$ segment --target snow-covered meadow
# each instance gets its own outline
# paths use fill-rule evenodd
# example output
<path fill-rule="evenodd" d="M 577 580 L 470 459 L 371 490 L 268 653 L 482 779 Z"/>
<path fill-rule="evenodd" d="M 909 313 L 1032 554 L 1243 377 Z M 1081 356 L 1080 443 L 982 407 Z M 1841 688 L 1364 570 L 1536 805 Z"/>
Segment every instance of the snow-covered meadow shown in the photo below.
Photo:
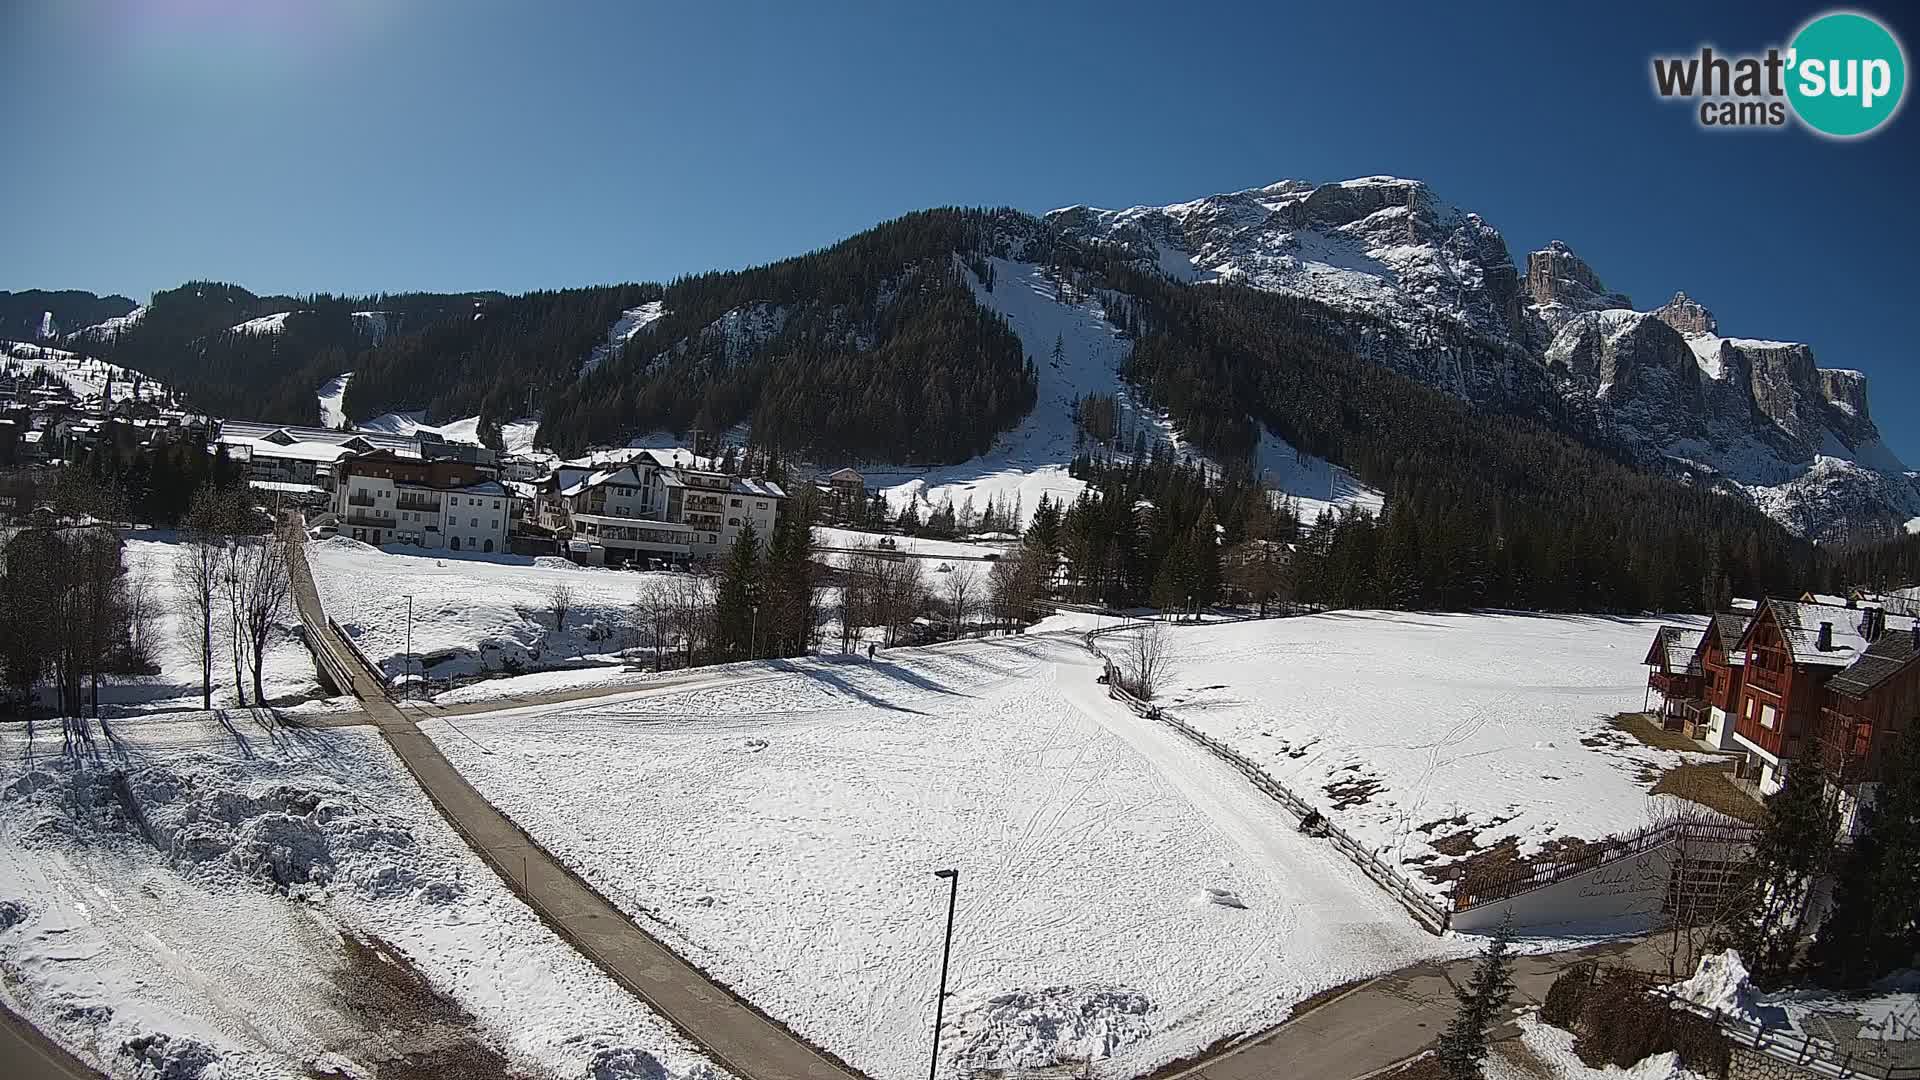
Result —
<path fill-rule="evenodd" d="M 1663 620 L 1539 614 L 1452 614 L 1344 611 L 1287 619 L 1175 628 L 1169 632 L 1174 658 L 1158 702 L 1197 729 L 1233 747 L 1439 896 L 1451 889 L 1420 874 L 1511 838 L 1524 857 L 1561 838 L 1594 839 L 1644 826 L 1655 803 L 1648 790 L 1662 768 L 1708 757 L 1653 749 L 1608 726 L 1615 714 L 1641 709 L 1647 684 L 1643 658 L 1660 622 L 1699 623 L 1684 617 Z M 1126 634 L 1104 637 L 1102 647 L 1123 654 Z"/>
<path fill-rule="evenodd" d="M 1130 1075 L 1282 1019 L 1306 996 L 1348 980 L 1466 947 L 1430 936 L 1324 843 L 1301 836 L 1285 812 L 1212 757 L 1105 698 L 1092 658 L 1065 635 L 998 638 L 881 653 L 878 661 L 822 658 L 732 666 L 730 684 L 637 691 L 607 702 L 532 707 L 422 726 L 481 792 L 642 924 L 775 1017 L 879 1080 L 901 1080 L 924 1068 L 947 895 L 935 869 L 960 870 L 952 991 L 943 1057 L 947 1073 L 1109 1056 L 1112 1071 Z"/>
<path fill-rule="evenodd" d="M 432 677 L 546 668 L 619 665 L 612 654 L 624 645 L 618 629 L 630 623 L 635 605 L 649 580 L 667 575 L 582 567 L 560 558 L 437 552 L 398 547 L 379 549 L 343 537 L 308 544 L 308 558 L 325 611 L 369 658 L 390 676 L 404 674 L 408 652 L 408 595 L 411 599 L 411 651 Z M 571 591 L 571 606 L 564 627 L 556 633 L 551 610 L 555 590 L 562 587 Z"/>
<path fill-rule="evenodd" d="M 0 1001 L 110 1076 L 258 1078 L 377 1075 L 385 1064 L 495 1069 L 502 1078 L 556 1075 L 642 1080 L 712 1076 L 710 1065 L 648 1009 L 552 934 L 450 830 L 376 733 L 368 728 L 304 730 L 260 724 L 248 713 L 200 714 L 99 724 L 90 741 L 64 748 L 58 733 L 0 725 Z"/>

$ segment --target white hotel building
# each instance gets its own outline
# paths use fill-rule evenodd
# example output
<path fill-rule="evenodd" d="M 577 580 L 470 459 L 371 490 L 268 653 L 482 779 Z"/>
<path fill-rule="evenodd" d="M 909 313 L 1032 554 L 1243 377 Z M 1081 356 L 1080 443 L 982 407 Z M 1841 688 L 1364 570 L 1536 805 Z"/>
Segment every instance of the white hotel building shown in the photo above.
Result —
<path fill-rule="evenodd" d="M 751 526 L 763 544 L 770 536 L 787 494 L 773 481 L 738 477 L 700 466 L 685 452 L 623 451 L 561 465 L 539 482 L 532 515 L 537 523 L 560 539 L 571 558 L 594 564 L 617 565 L 644 559 L 682 562 L 714 556 L 730 548 L 744 527 Z"/>
<path fill-rule="evenodd" d="M 348 457 L 337 463 L 332 505 L 340 535 L 375 545 L 404 544 L 452 552 L 507 553 L 516 506 L 506 487 L 493 477 L 491 467 L 473 462 L 444 459 L 422 460 L 384 450 Z"/>

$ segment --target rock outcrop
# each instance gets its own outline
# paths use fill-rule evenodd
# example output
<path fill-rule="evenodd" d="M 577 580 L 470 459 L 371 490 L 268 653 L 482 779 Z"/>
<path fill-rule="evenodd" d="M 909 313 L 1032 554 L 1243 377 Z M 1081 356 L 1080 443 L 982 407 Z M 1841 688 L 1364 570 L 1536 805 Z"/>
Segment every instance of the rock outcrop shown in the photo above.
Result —
<path fill-rule="evenodd" d="M 1678 292 L 1665 304 L 1654 310 L 1653 315 L 1684 335 L 1718 335 L 1718 323 L 1711 312 L 1683 292 Z"/>
<path fill-rule="evenodd" d="M 1609 309 L 1632 309 L 1631 301 L 1626 295 L 1606 290 L 1596 273 L 1562 241 L 1554 240 L 1548 247 L 1529 253 L 1526 283 L 1527 294 L 1540 318 L 1555 332 L 1576 314 Z"/>

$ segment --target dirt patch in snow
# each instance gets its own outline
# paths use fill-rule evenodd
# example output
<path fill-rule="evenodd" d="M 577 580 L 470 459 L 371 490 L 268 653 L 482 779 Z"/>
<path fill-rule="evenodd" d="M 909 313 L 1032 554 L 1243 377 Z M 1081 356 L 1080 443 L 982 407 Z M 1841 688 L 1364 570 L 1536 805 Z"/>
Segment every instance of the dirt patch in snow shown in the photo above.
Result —
<path fill-rule="evenodd" d="M 1325 785 L 1324 790 L 1334 801 L 1334 807 L 1339 810 L 1344 810 L 1367 803 L 1384 785 L 1379 778 L 1362 775 L 1357 775 Z"/>
<path fill-rule="evenodd" d="M 532 1075 L 519 1070 L 501 1052 L 480 1038 L 476 1020 L 449 997 L 435 989 L 398 951 L 378 940 L 343 939 L 345 958 L 334 978 L 342 1010 L 363 1022 L 373 1043 L 350 1056 L 374 1063 L 379 1080 L 533 1080 Z"/>

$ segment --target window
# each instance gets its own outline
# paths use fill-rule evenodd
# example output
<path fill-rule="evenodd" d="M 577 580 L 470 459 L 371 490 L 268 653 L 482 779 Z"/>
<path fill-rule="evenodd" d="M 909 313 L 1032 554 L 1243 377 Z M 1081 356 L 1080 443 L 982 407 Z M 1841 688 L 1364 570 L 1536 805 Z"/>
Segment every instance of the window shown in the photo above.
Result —
<path fill-rule="evenodd" d="M 767 509 L 767 503 L 764 501 L 756 501 L 756 508 L 762 510 Z"/>
<path fill-rule="evenodd" d="M 501 507 L 500 500 L 496 499 L 492 503 L 492 509 L 498 511 Z"/>
<path fill-rule="evenodd" d="M 735 517 L 729 517 L 726 524 L 730 527 L 738 527 L 739 523 L 739 519 Z"/>
<path fill-rule="evenodd" d="M 478 528 L 479 519 L 476 517 L 470 519 L 470 528 Z"/>
<path fill-rule="evenodd" d="M 738 498 L 734 498 L 730 500 L 730 506 L 736 508 L 742 507 L 742 500 Z"/>
<path fill-rule="evenodd" d="M 498 531 L 500 522 L 499 524 L 498 518 L 490 521 L 489 528 L 495 531 Z"/>
<path fill-rule="evenodd" d="M 1777 711 L 1774 705 L 1763 705 L 1760 709 L 1760 724 L 1767 729 L 1774 729 L 1777 724 Z"/>

